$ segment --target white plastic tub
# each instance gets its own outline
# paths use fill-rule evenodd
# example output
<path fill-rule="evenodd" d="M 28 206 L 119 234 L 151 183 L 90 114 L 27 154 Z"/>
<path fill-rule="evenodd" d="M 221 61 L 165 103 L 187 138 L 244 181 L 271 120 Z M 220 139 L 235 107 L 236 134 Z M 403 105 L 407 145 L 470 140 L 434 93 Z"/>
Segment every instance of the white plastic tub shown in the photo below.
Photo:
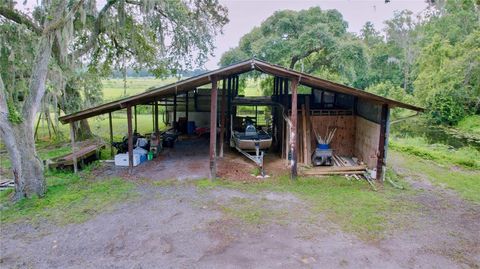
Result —
<path fill-rule="evenodd" d="M 123 154 L 119 154 L 115 155 L 115 165 L 118 166 L 129 166 L 129 162 L 128 153 L 121 153 Z M 138 166 L 136 165 L 140 164 L 140 155 L 138 154 L 133 154 L 133 166 Z"/>

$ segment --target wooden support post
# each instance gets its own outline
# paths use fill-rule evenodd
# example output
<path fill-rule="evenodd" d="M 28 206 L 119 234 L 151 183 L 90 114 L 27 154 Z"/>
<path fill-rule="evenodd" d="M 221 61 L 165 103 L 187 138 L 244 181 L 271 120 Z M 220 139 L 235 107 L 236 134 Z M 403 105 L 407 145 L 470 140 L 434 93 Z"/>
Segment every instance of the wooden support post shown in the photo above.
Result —
<path fill-rule="evenodd" d="M 229 128 L 228 126 L 227 130 L 227 137 L 230 138 L 232 134 L 231 133 L 230 127 L 233 123 L 231 121 L 231 115 L 232 111 L 231 108 L 232 92 L 231 88 L 232 84 L 232 80 L 231 77 L 228 77 L 227 82 L 227 118 Z"/>
<path fill-rule="evenodd" d="M 274 99 L 276 102 L 277 91 L 278 87 L 277 89 L 278 83 L 278 79 L 275 75 L 273 83 L 273 93 Z"/>
<path fill-rule="evenodd" d="M 308 160 L 310 159 L 308 155 L 307 146 L 307 118 L 305 104 L 302 104 L 301 110 L 302 114 L 302 140 L 303 158 L 303 162 L 304 164 L 308 164 Z"/>
<path fill-rule="evenodd" d="M 177 96 L 175 93 L 174 98 L 174 107 L 173 116 L 172 127 L 176 128 L 175 129 L 176 131 L 177 126 L 176 126 L 177 110 Z"/>
<path fill-rule="evenodd" d="M 133 169 L 133 139 L 132 120 L 132 112 L 131 105 L 128 105 L 127 108 L 127 118 L 128 138 L 128 149 L 129 169 L 129 173 L 132 173 Z"/>
<path fill-rule="evenodd" d="M 138 132 L 137 125 L 137 107 L 135 104 L 134 109 L 134 131 L 137 132 Z"/>
<path fill-rule="evenodd" d="M 158 132 L 159 130 L 158 112 L 158 100 L 155 100 L 155 110 L 154 108 L 155 112 L 155 132 Z"/>
<path fill-rule="evenodd" d="M 235 96 L 238 96 L 239 84 L 239 76 L 235 76 Z"/>
<path fill-rule="evenodd" d="M 210 156 L 210 170 L 211 174 L 210 177 L 213 181 L 216 177 L 216 133 L 217 111 L 217 79 L 213 76 L 212 81 L 211 97 L 210 116 L 210 146 L 209 150 Z"/>
<path fill-rule="evenodd" d="M 75 153 L 76 155 L 75 138 L 75 132 L 74 127 L 75 129 L 74 122 L 70 122 L 70 129 L 71 145 L 72 149 L 73 163 L 74 173 L 77 173 L 78 170 L 77 165 L 77 159 Z"/>
<path fill-rule="evenodd" d="M 233 85 L 234 93 L 234 97 L 237 97 L 238 95 L 239 79 L 238 75 L 237 77 L 236 75 L 233 79 Z M 236 118 L 237 116 L 237 107 L 236 105 L 233 109 L 233 117 Z"/>
<path fill-rule="evenodd" d="M 387 133 L 386 135 L 387 130 L 388 110 L 388 106 L 389 105 L 386 104 L 382 105 L 381 114 L 380 129 L 379 150 L 379 155 L 377 159 L 377 171 L 376 178 L 379 182 L 383 184 L 385 165 L 386 165 L 385 156 L 386 143 Z"/>
<path fill-rule="evenodd" d="M 223 79 L 222 86 L 222 90 L 221 109 L 221 124 L 220 143 L 220 157 L 223 158 L 224 154 L 224 141 L 225 131 L 226 117 L 225 113 L 226 107 L 226 81 L 227 80 Z"/>
<path fill-rule="evenodd" d="M 188 90 L 185 94 L 185 114 L 187 127 L 188 127 L 189 115 L 189 101 Z"/>
<path fill-rule="evenodd" d="M 112 114 L 113 113 L 109 112 L 109 123 L 110 139 L 110 148 L 111 154 L 110 154 L 113 159 L 114 154 L 113 143 L 113 129 Z"/>
<path fill-rule="evenodd" d="M 283 106 L 283 94 L 284 96 L 283 87 L 283 79 L 279 77 L 278 80 L 278 92 L 279 96 L 277 102 L 281 103 L 283 108 L 281 115 L 280 122 L 282 123 L 281 134 L 281 158 L 289 159 L 288 158 L 288 152 L 285 151 L 285 145 L 288 145 L 289 141 L 286 141 L 286 130 L 288 127 L 283 117 L 283 113 L 288 114 L 288 110 L 287 107 Z"/>
<path fill-rule="evenodd" d="M 152 133 L 155 132 L 155 104 L 152 104 L 151 107 L 152 123 Z"/>
<path fill-rule="evenodd" d="M 290 132 L 290 138 L 291 160 L 291 177 L 292 179 L 296 179 L 297 175 L 297 115 L 298 111 L 297 106 L 297 90 L 298 80 L 296 79 L 292 79 L 291 82 L 292 99 L 291 106 L 291 122 L 292 124 Z"/>
<path fill-rule="evenodd" d="M 310 111 L 310 96 L 306 95 L 308 96 L 305 96 L 305 102 L 306 122 L 306 139 L 307 137 L 306 145 L 307 151 L 306 153 L 308 158 L 307 159 L 306 163 L 307 165 L 311 165 L 311 154 L 312 150 L 311 141 L 312 141 L 311 134 L 311 130 Z"/>

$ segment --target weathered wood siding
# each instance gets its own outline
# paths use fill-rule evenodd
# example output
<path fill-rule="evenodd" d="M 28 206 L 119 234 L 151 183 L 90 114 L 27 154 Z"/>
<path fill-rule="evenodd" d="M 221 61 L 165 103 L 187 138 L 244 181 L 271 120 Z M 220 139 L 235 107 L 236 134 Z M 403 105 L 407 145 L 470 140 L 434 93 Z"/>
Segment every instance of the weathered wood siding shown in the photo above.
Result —
<path fill-rule="evenodd" d="M 351 115 L 346 115 L 344 116 L 311 116 L 311 120 L 312 128 L 311 137 L 312 153 L 315 148 L 317 143 L 313 130 L 315 130 L 318 134 L 323 136 L 327 133 L 327 129 L 330 130 L 337 128 L 335 135 L 330 145 L 336 155 L 349 156 L 354 156 L 356 129 L 356 123 L 355 116 Z"/>
<path fill-rule="evenodd" d="M 378 124 L 359 116 L 356 116 L 356 128 L 355 139 L 354 156 L 365 163 L 370 169 L 376 168 L 377 164 L 378 153 L 378 149 L 380 136 L 380 124 Z"/>

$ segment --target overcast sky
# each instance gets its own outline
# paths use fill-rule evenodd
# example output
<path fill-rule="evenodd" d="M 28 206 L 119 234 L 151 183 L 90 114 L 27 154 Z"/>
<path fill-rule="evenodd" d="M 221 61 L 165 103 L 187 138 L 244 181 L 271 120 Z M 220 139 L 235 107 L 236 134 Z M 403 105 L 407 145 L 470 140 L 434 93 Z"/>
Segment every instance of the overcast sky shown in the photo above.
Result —
<path fill-rule="evenodd" d="M 393 16 L 395 10 L 409 9 L 415 14 L 425 9 L 427 5 L 424 0 L 391 0 L 391 2 L 386 4 L 384 0 L 220 0 L 220 2 L 228 8 L 230 22 L 225 26 L 223 35 L 217 37 L 215 41 L 216 47 L 214 55 L 206 64 L 206 69 L 216 69 L 221 55 L 230 48 L 237 46 L 240 38 L 251 30 L 255 26 L 259 25 L 276 11 L 288 9 L 293 10 L 298 10 L 307 9 L 311 7 L 318 6 L 322 9 L 336 9 L 342 13 L 344 18 L 348 23 L 350 32 L 358 32 L 367 21 L 372 21 L 377 29 L 380 30 L 384 27 L 383 22 Z"/>

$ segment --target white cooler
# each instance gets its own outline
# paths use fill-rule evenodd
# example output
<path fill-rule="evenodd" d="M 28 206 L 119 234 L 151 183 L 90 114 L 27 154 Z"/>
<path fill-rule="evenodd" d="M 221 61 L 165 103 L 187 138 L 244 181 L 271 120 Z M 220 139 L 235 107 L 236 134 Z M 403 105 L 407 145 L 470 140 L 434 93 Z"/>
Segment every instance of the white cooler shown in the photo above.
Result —
<path fill-rule="evenodd" d="M 118 166 L 129 166 L 129 162 L 128 153 L 121 153 L 123 154 L 119 154 L 115 155 L 115 165 Z M 138 166 L 136 165 L 140 164 L 140 154 L 133 154 L 133 166 Z"/>

